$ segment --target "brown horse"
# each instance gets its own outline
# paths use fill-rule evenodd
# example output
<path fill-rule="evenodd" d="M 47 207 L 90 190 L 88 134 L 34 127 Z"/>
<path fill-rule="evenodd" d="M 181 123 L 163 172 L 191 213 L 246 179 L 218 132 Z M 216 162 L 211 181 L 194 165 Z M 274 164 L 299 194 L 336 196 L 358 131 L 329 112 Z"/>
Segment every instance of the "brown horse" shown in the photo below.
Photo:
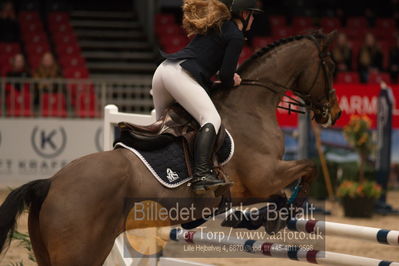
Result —
<path fill-rule="evenodd" d="M 165 188 L 154 179 L 149 171 L 133 153 L 124 148 L 85 156 L 72 162 L 49 179 L 37 180 L 22 186 L 11 193 L 0 208 L 0 247 L 4 248 L 7 238 L 12 234 L 17 216 L 26 206 L 30 206 L 29 219 L 29 233 L 36 258 L 39 265 L 70 266 L 101 265 L 109 253 L 117 236 L 125 230 L 125 198 L 141 199 L 182 199 L 182 205 L 200 201 L 200 197 L 194 195 L 189 187 L 181 186 L 175 189 Z M 234 183 L 231 189 L 232 201 L 237 204 L 237 199 L 256 198 L 266 199 L 275 194 L 299 178 L 311 178 L 314 174 L 314 166 L 309 161 L 283 161 L 284 145 L 283 134 L 276 119 L 276 108 L 286 90 L 291 89 L 303 99 L 305 107 L 313 111 L 317 123 L 329 125 L 334 124 L 341 112 L 338 105 L 336 96 L 331 89 L 334 64 L 327 51 L 334 34 L 317 34 L 294 37 L 274 43 L 258 52 L 241 67 L 239 71 L 244 81 L 240 87 L 215 93 L 212 97 L 219 110 L 225 126 L 235 139 L 236 147 L 235 154 L 225 170 Z M 218 207 L 220 198 L 211 198 L 206 201 L 207 206 Z M 132 222 L 130 228 L 147 227 L 155 224 Z M 181 224 L 183 220 L 175 220 L 167 224 Z"/>

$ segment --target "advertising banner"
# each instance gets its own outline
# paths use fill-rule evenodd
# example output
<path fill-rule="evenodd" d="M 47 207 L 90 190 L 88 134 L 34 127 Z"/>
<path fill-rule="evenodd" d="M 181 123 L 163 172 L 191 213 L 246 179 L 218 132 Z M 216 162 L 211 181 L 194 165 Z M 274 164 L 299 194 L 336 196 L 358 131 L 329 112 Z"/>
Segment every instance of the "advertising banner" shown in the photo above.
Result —
<path fill-rule="evenodd" d="M 36 179 L 46 178 L 50 177 L 69 162 L 82 156 L 92 153 L 101 151 L 103 146 L 102 125 L 102 120 L 97 119 L 87 120 L 65 119 L 0 119 L 0 187 L 18 185 Z"/>
<path fill-rule="evenodd" d="M 377 110 L 378 96 L 380 93 L 380 85 L 346 84 L 335 84 L 334 87 L 336 89 L 339 102 L 339 104 L 343 112 L 341 117 L 335 126 L 340 128 L 346 125 L 349 121 L 351 115 L 367 115 L 373 121 L 373 128 L 376 128 L 377 122 Z M 278 109 L 277 111 L 277 115 L 280 125 L 284 127 L 297 127 L 298 123 L 298 115 L 293 112 L 290 116 L 286 110 Z M 393 128 L 399 129 L 399 86 L 392 86 L 392 91 L 394 96 L 393 109 Z M 280 104 L 285 107 L 289 107 L 287 103 Z M 286 98 L 283 98 L 283 100 L 290 101 Z"/>

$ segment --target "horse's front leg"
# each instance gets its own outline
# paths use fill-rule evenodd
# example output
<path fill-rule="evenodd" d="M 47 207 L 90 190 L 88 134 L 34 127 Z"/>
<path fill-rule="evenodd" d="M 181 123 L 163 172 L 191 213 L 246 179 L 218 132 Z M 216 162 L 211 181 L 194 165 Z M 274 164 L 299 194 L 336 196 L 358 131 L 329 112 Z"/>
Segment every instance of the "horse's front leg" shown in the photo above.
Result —
<path fill-rule="evenodd" d="M 279 161 L 278 166 L 276 173 L 276 176 L 285 179 L 288 183 L 286 186 L 296 180 L 302 178 L 300 189 L 298 196 L 298 198 L 305 198 L 310 191 L 311 184 L 315 178 L 317 173 L 316 166 L 312 161 L 308 160 L 298 160 L 296 161 Z"/>
<path fill-rule="evenodd" d="M 261 214 L 263 225 L 268 233 L 278 232 L 286 226 L 288 219 L 292 218 L 298 210 L 297 208 L 301 208 L 310 191 L 311 185 L 316 176 L 316 167 L 312 161 L 308 160 L 300 160 L 296 161 L 279 161 L 276 176 L 287 180 L 284 182 L 290 182 L 285 186 L 302 177 L 302 179 L 296 192 L 297 194 L 283 205 L 281 204 L 275 204 L 270 208 L 270 206 L 261 209 Z M 271 219 L 270 210 L 271 209 L 274 215 Z M 280 213 L 289 214 L 289 215 L 280 216 Z"/>
<path fill-rule="evenodd" d="M 224 220 L 222 224 L 224 226 L 239 228 L 246 228 L 251 230 L 255 230 L 263 226 L 268 233 L 276 232 L 285 227 L 288 218 L 282 220 L 280 215 L 279 215 L 283 208 L 290 207 L 286 198 L 281 195 L 281 190 L 296 180 L 302 177 L 302 181 L 299 188 L 299 192 L 296 199 L 293 203 L 293 207 L 300 207 L 309 191 L 311 183 L 316 174 L 316 168 L 313 162 L 308 160 L 290 161 L 285 161 L 281 160 L 274 163 L 274 174 L 268 176 L 264 180 L 263 186 L 264 184 L 273 192 L 273 196 L 269 199 L 273 204 L 269 205 L 258 210 L 256 215 L 254 215 L 237 211 L 233 213 Z"/>

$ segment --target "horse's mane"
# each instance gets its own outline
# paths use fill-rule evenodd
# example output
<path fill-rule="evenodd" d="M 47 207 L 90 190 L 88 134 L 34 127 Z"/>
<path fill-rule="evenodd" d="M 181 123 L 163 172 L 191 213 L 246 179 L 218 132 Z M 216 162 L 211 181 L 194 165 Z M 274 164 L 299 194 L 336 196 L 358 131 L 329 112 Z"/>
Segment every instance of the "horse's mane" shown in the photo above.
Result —
<path fill-rule="evenodd" d="M 304 35 L 298 35 L 278 40 L 260 49 L 255 53 L 241 65 L 240 66 L 237 71 L 240 74 L 247 70 L 252 64 L 255 61 L 259 58 L 270 52 L 276 48 L 282 45 L 307 38 L 313 37 L 319 40 L 324 40 L 328 37 L 327 36 L 326 34 L 322 33 L 322 31 L 315 31 L 311 33 Z"/>

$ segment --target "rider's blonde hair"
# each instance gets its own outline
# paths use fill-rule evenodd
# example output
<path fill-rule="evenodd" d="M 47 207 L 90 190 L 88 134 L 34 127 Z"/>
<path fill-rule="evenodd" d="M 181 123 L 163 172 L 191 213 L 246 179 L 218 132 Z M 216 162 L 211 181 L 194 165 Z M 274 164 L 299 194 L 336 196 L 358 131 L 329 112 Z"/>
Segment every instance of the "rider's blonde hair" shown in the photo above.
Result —
<path fill-rule="evenodd" d="M 210 29 L 215 28 L 221 28 L 222 23 L 227 20 L 231 19 L 231 14 L 228 8 L 225 4 L 218 0 L 184 0 L 183 9 L 183 26 L 189 37 L 198 34 L 206 34 Z"/>

